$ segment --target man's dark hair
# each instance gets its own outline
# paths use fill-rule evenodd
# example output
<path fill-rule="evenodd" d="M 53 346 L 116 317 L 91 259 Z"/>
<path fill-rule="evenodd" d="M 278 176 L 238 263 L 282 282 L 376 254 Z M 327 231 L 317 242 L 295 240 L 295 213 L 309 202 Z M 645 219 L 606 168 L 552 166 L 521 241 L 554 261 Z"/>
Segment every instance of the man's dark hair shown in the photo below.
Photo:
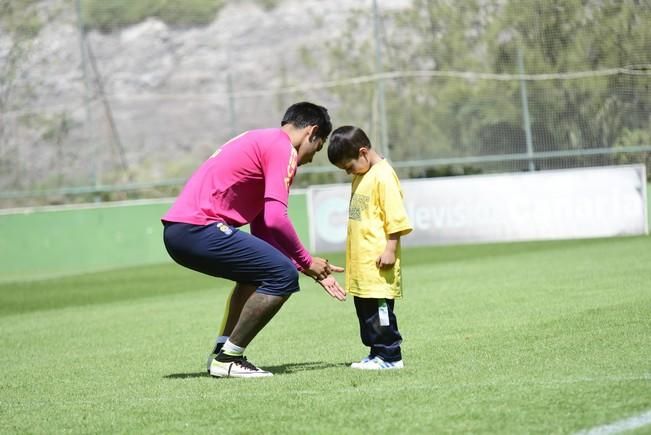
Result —
<path fill-rule="evenodd" d="M 335 165 L 341 163 L 345 163 L 353 159 L 358 158 L 360 148 L 372 148 L 370 141 L 364 131 L 360 128 L 352 126 L 341 126 L 332 132 L 328 148 L 328 157 L 330 162 Z"/>
<path fill-rule="evenodd" d="M 314 125 L 318 126 L 315 136 L 325 141 L 332 130 L 332 126 L 328 112 L 326 108 L 309 102 L 300 102 L 292 105 L 287 109 L 280 125 L 291 124 L 299 129 Z"/>

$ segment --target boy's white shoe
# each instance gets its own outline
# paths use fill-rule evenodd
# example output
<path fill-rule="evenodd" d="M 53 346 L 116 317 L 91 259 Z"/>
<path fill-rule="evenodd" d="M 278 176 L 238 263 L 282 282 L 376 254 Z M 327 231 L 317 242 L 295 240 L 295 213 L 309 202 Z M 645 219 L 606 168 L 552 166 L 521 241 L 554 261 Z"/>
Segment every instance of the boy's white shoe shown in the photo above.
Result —
<path fill-rule="evenodd" d="M 374 358 L 366 357 L 359 362 L 352 363 L 350 367 L 355 369 L 368 370 L 380 370 L 401 369 L 405 367 L 402 360 L 394 362 L 386 362 L 377 356 L 373 357 Z"/>
<path fill-rule="evenodd" d="M 366 357 L 365 357 L 359 362 L 352 363 L 350 367 L 353 368 L 363 368 L 361 367 L 369 363 L 374 357 L 371 357 L 370 355 Z"/>
<path fill-rule="evenodd" d="M 273 376 L 272 373 L 258 368 L 253 364 L 247 361 L 246 357 L 231 357 L 224 361 L 219 361 L 215 358 L 211 362 L 209 370 L 210 375 L 216 377 L 252 378 Z"/>

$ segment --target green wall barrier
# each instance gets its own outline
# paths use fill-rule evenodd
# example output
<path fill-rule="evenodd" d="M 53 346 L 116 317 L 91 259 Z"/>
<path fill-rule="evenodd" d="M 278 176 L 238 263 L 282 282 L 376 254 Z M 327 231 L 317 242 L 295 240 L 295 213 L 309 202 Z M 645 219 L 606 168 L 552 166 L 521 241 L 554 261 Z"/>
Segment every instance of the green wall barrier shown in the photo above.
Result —
<path fill-rule="evenodd" d="M 165 262 L 171 261 L 168 256 L 162 243 L 162 226 L 159 220 L 170 205 L 170 201 L 153 202 L 149 201 L 95 206 L 69 207 L 54 210 L 45 208 L 9 214 L 0 214 L 0 281 L 11 281 L 43 278 L 60 275 L 75 274 L 107 269 Z M 307 198 L 303 192 L 290 195 L 289 214 L 302 241 L 309 247 L 309 233 L 307 211 Z M 651 210 L 651 195 L 647 195 L 648 210 Z M 648 217 L 651 228 L 651 213 Z"/>
<path fill-rule="evenodd" d="M 170 261 L 162 242 L 162 226 L 160 219 L 170 205 L 171 201 L 145 201 L 127 203 L 53 209 L 45 208 L 0 215 L 0 281 L 12 281 L 81 273 L 107 269 L 165 262 Z M 306 201 L 305 193 L 290 195 L 289 214 L 302 241 L 309 246 Z"/>

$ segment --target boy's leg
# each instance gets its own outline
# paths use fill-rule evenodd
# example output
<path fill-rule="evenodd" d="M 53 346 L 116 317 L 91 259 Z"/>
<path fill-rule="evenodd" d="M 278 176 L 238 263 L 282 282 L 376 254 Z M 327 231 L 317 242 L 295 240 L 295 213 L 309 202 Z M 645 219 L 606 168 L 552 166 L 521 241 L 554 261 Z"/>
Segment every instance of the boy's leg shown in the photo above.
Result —
<path fill-rule="evenodd" d="M 370 358 L 377 356 L 386 362 L 396 362 L 402 360 L 400 345 L 402 341 L 394 311 L 394 300 L 390 299 L 360 298 L 355 296 L 354 301 L 360 326 L 360 334 L 362 341 L 365 345 L 370 347 Z"/>

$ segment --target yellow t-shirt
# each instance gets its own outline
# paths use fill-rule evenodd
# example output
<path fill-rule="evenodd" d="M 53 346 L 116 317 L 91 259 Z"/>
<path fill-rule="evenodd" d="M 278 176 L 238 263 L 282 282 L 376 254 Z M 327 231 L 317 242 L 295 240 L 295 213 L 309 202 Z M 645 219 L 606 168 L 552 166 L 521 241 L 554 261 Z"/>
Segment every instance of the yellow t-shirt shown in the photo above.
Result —
<path fill-rule="evenodd" d="M 403 196 L 397 175 L 385 159 L 372 166 L 368 172 L 353 178 L 348 221 L 346 259 L 345 286 L 349 294 L 360 297 L 393 299 L 402 297 L 400 246 L 398 243 L 395 265 L 389 269 L 379 269 L 376 265 L 376 259 L 383 253 L 386 246 L 388 235 L 398 233 L 402 236 L 412 231 L 412 227 L 408 219 L 403 202 Z"/>

